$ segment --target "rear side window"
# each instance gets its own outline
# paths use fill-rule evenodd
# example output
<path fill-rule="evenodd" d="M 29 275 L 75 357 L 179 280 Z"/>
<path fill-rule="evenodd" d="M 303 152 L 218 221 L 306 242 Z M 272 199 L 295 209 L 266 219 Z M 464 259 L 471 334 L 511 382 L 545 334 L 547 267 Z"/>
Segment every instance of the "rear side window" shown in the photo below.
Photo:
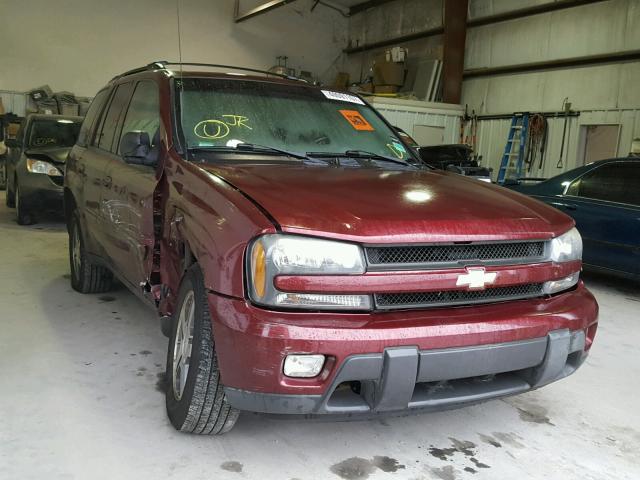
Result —
<path fill-rule="evenodd" d="M 94 124 L 108 96 L 108 89 L 104 89 L 97 93 L 92 102 L 88 110 L 79 133 L 77 141 L 77 144 L 81 146 L 87 146 L 89 139 L 90 133 L 93 129 Z"/>
<path fill-rule="evenodd" d="M 149 136 L 152 146 L 155 142 L 155 137 L 158 132 L 160 123 L 159 104 L 159 94 L 157 85 L 152 81 L 141 81 L 137 85 L 125 117 L 120 138 L 127 132 L 138 131 L 146 132 Z"/>
<path fill-rule="evenodd" d="M 94 140 L 94 145 L 103 150 L 107 151 L 114 152 L 113 141 L 116 136 L 116 132 L 121 115 L 129 100 L 132 88 L 132 83 L 126 83 L 118 86 L 113 96 L 105 115 L 103 117 L 102 122 L 97 135 Z"/>
<path fill-rule="evenodd" d="M 640 206 L 640 162 L 620 162 L 604 165 L 586 174 L 571 184 L 567 191 L 568 195 Z"/>

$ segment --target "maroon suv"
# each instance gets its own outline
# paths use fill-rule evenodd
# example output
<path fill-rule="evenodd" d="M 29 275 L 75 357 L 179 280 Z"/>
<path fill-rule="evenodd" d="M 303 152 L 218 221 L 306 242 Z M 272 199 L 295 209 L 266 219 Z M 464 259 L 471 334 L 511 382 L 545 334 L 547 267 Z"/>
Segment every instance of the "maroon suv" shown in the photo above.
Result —
<path fill-rule="evenodd" d="M 359 96 L 316 87 L 298 80 L 237 73 L 188 72 L 163 62 L 121 74 L 96 95 L 66 166 L 65 199 L 73 289 L 86 293 L 107 291 L 114 275 L 160 313 L 163 329 L 169 337 L 166 400 L 168 414 L 175 428 L 193 433 L 220 434 L 232 428 L 240 410 L 285 414 L 369 415 L 450 408 L 534 389 L 573 373 L 583 363 L 596 332 L 598 306 L 580 280 L 582 242 L 572 219 L 549 206 L 505 189 L 423 166 L 389 124 Z"/>

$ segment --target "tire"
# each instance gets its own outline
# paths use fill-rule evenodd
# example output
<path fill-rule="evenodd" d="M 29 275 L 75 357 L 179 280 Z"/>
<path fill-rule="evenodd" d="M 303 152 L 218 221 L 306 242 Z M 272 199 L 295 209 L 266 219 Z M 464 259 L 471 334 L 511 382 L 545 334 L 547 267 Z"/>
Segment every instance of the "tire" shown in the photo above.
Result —
<path fill-rule="evenodd" d="M 233 427 L 239 415 L 239 411 L 230 406 L 226 399 L 220 377 L 212 333 L 211 316 L 207 301 L 203 277 L 198 265 L 194 264 L 186 273 L 180 288 L 167 355 L 166 370 L 166 406 L 169 419 L 176 429 L 185 432 L 198 434 L 217 435 L 226 433 Z M 186 337 L 191 338 L 191 346 L 182 340 Z M 184 354 L 180 352 L 180 345 L 185 345 Z M 186 359 L 186 365 L 180 361 L 180 357 Z"/>
<path fill-rule="evenodd" d="M 69 255 L 71 275 L 70 274 L 72 288 L 81 293 L 101 293 L 109 291 L 112 285 L 113 276 L 110 270 L 102 266 L 96 265 L 90 262 L 86 255 L 80 221 L 77 212 L 74 212 L 71 217 L 71 221 L 69 227 Z"/>
<path fill-rule="evenodd" d="M 7 182 L 6 194 L 5 199 L 6 206 L 10 208 L 15 208 L 15 196 L 14 194 L 9 187 L 9 183 Z"/>
<path fill-rule="evenodd" d="M 15 189 L 14 200 L 16 211 L 16 217 L 18 225 L 29 225 L 33 224 L 35 220 L 33 216 L 30 212 L 22 197 L 20 187 L 16 182 Z"/>
<path fill-rule="evenodd" d="M 5 190 L 7 189 L 8 183 L 7 177 L 6 175 L 7 171 L 6 166 L 6 160 L 2 160 L 0 166 L 0 191 Z"/>

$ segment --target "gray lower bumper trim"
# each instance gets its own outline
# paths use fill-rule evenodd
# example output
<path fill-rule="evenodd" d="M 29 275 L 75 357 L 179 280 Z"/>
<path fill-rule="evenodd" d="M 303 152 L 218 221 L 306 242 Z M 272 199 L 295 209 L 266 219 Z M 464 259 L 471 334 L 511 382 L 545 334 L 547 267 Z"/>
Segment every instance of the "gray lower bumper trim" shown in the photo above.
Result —
<path fill-rule="evenodd" d="M 515 342 L 459 348 L 421 351 L 414 347 L 387 348 L 383 353 L 351 356 L 344 361 L 331 386 L 325 395 L 287 395 L 252 392 L 226 387 L 225 392 L 231 405 L 242 410 L 279 414 L 365 414 L 411 410 L 436 410 L 471 404 L 490 399 L 519 393 L 542 386 L 571 374 L 579 367 L 586 357 L 584 352 L 585 336 L 584 331 L 555 330 L 545 337 Z M 357 388 L 339 386 L 347 382 L 356 382 Z"/>

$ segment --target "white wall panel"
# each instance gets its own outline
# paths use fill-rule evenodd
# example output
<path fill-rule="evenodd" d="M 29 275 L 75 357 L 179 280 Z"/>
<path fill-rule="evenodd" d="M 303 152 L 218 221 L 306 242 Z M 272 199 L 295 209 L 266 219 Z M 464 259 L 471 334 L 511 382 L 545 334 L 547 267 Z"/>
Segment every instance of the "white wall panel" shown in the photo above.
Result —
<path fill-rule="evenodd" d="M 1 1 L 0 30 L 0 89 L 24 91 L 47 83 L 55 90 L 70 90 L 78 95 L 91 96 L 114 75 L 156 60 L 178 60 L 176 1 L 140 0 L 111 0 L 107 1 L 83 0 L 21 0 L 17 1 Z M 234 0 L 180 0 L 183 61 L 221 63 L 267 69 L 275 63 L 277 55 L 289 55 L 289 66 L 304 69 L 333 80 L 337 71 L 334 64 L 347 40 L 347 20 L 336 11 L 319 6 L 311 13 L 312 0 L 302 0 L 238 24 L 233 23 Z M 250 2 L 242 1 L 243 5 L 251 6 Z"/>
<path fill-rule="evenodd" d="M 464 111 L 460 106 L 408 100 L 390 99 L 373 96 L 370 100 L 374 107 L 393 125 L 401 128 L 413 136 L 415 125 L 421 125 L 444 128 L 444 143 L 459 143 L 460 117 Z"/>

